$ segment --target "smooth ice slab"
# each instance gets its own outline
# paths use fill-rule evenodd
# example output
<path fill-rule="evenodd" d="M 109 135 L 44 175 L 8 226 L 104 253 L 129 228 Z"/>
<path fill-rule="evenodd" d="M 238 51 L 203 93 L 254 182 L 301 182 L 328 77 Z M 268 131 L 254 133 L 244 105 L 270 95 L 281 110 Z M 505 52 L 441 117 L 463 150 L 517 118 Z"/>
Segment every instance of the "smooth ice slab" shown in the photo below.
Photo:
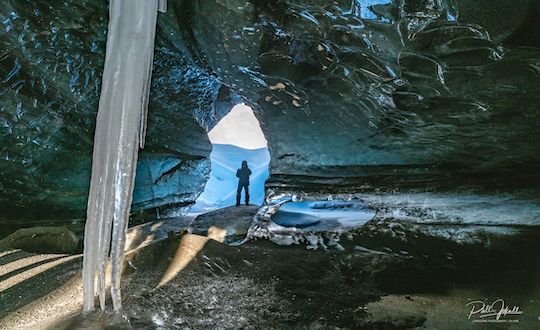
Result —
<path fill-rule="evenodd" d="M 376 213 L 371 209 L 366 207 L 365 204 L 359 201 L 304 201 L 302 202 L 290 202 L 285 204 L 279 208 L 276 213 L 271 216 L 271 220 L 277 224 L 286 227 L 304 228 L 310 231 L 328 231 L 332 230 L 352 228 L 360 226 L 373 218 Z"/>

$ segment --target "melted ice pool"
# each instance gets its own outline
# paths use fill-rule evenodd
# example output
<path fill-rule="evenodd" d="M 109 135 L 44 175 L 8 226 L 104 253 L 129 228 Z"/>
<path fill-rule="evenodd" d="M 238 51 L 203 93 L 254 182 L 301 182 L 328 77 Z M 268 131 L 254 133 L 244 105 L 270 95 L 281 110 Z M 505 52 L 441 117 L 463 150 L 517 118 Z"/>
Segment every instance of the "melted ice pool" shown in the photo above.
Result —
<path fill-rule="evenodd" d="M 344 229 L 357 227 L 362 225 L 374 217 L 375 213 L 372 209 L 367 208 L 365 204 L 359 201 L 305 201 L 303 202 L 289 202 L 280 207 L 278 211 L 271 216 L 271 220 L 280 226 L 287 227 L 305 228 L 311 231 L 325 231 L 337 229 Z"/>

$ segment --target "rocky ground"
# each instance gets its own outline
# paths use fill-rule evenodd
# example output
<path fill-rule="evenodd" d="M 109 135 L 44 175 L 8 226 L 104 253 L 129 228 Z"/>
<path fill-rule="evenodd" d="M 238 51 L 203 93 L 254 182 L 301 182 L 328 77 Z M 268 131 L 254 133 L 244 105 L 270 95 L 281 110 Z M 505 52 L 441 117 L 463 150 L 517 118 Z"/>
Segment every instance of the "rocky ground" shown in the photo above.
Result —
<path fill-rule="evenodd" d="M 334 329 L 481 328 L 530 329 L 539 326 L 540 307 L 539 262 L 532 251 L 537 251 L 540 243 L 538 230 L 518 230 L 512 235 L 500 236 L 486 232 L 482 243 L 471 240 L 458 243 L 441 235 L 429 235 L 430 230 L 397 224 L 393 222 L 373 221 L 343 237 L 340 242 L 343 250 L 330 247 L 308 250 L 305 245 L 279 246 L 265 240 L 251 241 L 239 246 L 226 245 L 219 242 L 246 230 L 247 221 L 234 221 L 238 217 L 251 218 L 257 209 L 243 207 L 222 210 L 196 219 L 190 227 L 201 235 L 165 231 L 163 225 L 156 227 L 171 237 L 136 249 L 129 253 L 124 282 L 124 317 L 92 315 L 85 319 L 73 318 L 80 308 L 80 257 L 58 256 L 63 262 L 3 289 L 0 293 L 3 327 L 12 329 L 44 327 L 55 328 L 216 329 Z M 474 300 L 492 301 L 502 297 L 508 305 L 519 306 L 524 313 L 516 317 L 501 317 L 518 323 L 473 323 L 468 317 L 471 308 L 465 305 Z M 13 263 L 22 260 L 36 260 L 35 264 L 48 264 L 55 257 L 4 251 L 0 256 L 1 286 L 7 277 L 16 278 L 25 271 L 23 266 L 16 271 Z M 139 239 L 144 233 L 151 235 L 149 231 L 139 231 Z"/>

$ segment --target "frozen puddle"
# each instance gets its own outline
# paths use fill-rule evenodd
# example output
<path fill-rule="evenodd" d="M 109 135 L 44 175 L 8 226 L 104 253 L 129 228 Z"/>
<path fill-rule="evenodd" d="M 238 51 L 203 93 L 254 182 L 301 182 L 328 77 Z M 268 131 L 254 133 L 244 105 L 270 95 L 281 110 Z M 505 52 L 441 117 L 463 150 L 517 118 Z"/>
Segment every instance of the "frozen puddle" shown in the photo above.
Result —
<path fill-rule="evenodd" d="M 276 224 L 285 227 L 292 227 L 305 229 L 311 231 L 328 231 L 358 227 L 364 224 L 375 216 L 375 211 L 369 208 L 363 203 L 359 201 L 305 201 L 301 202 L 290 202 L 283 205 L 269 218 Z"/>

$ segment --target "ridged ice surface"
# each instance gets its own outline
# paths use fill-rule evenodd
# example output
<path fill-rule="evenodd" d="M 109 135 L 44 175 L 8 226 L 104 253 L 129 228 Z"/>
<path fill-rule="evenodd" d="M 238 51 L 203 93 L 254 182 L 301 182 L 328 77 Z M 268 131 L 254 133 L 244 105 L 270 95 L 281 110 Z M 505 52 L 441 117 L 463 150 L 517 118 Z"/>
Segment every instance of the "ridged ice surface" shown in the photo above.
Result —
<path fill-rule="evenodd" d="M 322 1 L 281 1 L 273 5 L 254 4 L 238 7 L 232 4 L 219 11 L 211 11 L 209 1 L 194 10 L 195 36 L 201 51 L 213 50 L 205 54 L 207 63 L 218 68 L 221 78 L 238 86 L 238 90 L 251 98 L 261 112 L 261 122 L 268 139 L 272 157 L 271 175 L 278 183 L 293 184 L 298 179 L 290 175 L 333 177 L 381 176 L 392 177 L 403 168 L 420 172 L 402 176 L 400 185 L 414 181 L 419 174 L 436 176 L 443 172 L 453 178 L 465 173 L 473 179 L 491 172 L 505 175 L 519 167 L 527 168 L 538 163 L 533 140 L 538 138 L 538 69 L 539 51 L 535 48 L 521 48 L 496 42 L 487 29 L 471 20 L 461 20 L 459 3 L 467 10 L 472 10 L 466 1 L 362 1 L 332 5 Z M 217 21 L 236 22 L 218 28 Z"/>
<path fill-rule="evenodd" d="M 271 158 L 267 187 L 275 191 L 298 193 L 348 193 L 386 191 L 452 191 L 470 189 L 488 194 L 538 186 L 540 169 L 539 132 L 540 46 L 536 18 L 540 5 L 537 1 L 524 1 L 517 4 L 502 0 L 397 0 L 334 1 L 316 0 L 239 1 L 206 0 L 202 1 L 174 1 L 157 22 L 155 59 L 148 122 L 147 147 L 141 155 L 134 196 L 134 209 L 187 208 L 202 191 L 209 172 L 210 144 L 205 134 L 237 103 L 244 102 L 253 108 L 266 137 Z M 83 217 L 90 166 L 90 154 L 106 33 L 106 3 L 100 0 L 31 2 L 8 0 L 0 9 L 2 28 L 0 68 L 2 91 L 0 122 L 2 206 L 13 222 L 45 217 L 51 222 Z"/>
<path fill-rule="evenodd" d="M 109 2 L 100 0 L 33 1 L 9 0 L 3 2 L 0 8 L 0 143 L 1 147 L 0 176 L 3 222 L 33 224 L 61 224 L 74 219 L 82 223 L 85 217 L 90 177 L 93 142 L 106 46 Z M 209 173 L 211 145 L 206 134 L 206 127 L 212 127 L 237 101 L 229 98 L 217 99 L 219 94 L 228 90 L 218 80 L 188 64 L 180 52 L 163 46 L 172 35 L 158 30 L 149 111 L 146 145 L 139 158 L 133 206 L 135 210 L 172 205 L 183 207 L 193 202 L 203 189 Z M 158 20 L 171 25 L 173 21 L 167 12 Z"/>
<path fill-rule="evenodd" d="M 383 231 L 387 230 L 394 237 L 404 231 L 417 231 L 423 235 L 445 239 L 462 244 L 490 244 L 485 235 L 493 234 L 502 235 L 512 235 L 522 230 L 534 230 L 540 227 L 540 207 L 537 200 L 527 196 L 519 196 L 504 194 L 496 196 L 470 192 L 452 193 L 397 193 L 324 195 L 320 194 L 271 194 L 256 216 L 249 230 L 245 241 L 264 238 L 280 245 L 305 244 L 310 249 L 335 247 L 341 249 L 339 242 L 342 237 L 358 231 L 368 231 L 373 227 Z"/>

